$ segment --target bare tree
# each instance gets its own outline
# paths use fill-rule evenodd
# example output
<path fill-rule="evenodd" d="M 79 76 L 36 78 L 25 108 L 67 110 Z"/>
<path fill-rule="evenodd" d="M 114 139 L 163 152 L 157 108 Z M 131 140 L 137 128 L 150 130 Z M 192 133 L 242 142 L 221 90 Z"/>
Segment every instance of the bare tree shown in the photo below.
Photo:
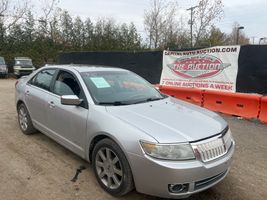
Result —
<path fill-rule="evenodd" d="M 234 22 L 232 28 L 232 32 L 228 35 L 227 36 L 226 42 L 224 42 L 228 45 L 234 45 L 236 44 L 237 36 L 237 30 L 239 26 L 240 28 L 240 24 L 238 22 Z M 239 36 L 239 44 L 242 45 L 249 44 L 249 38 L 248 38 L 243 30 L 241 31 L 240 29 L 239 33 L 238 38 Z"/>
<path fill-rule="evenodd" d="M 195 10 L 193 17 L 194 37 L 194 41 L 195 45 L 193 46 L 198 46 L 201 39 L 201 37 L 203 37 L 208 33 L 209 33 L 211 29 L 215 22 L 220 20 L 223 16 L 223 5 L 222 0 L 199 0 L 198 6 Z"/>
<path fill-rule="evenodd" d="M 9 1 L 7 0 L 1 0 L 0 3 L 0 17 L 3 17 L 8 8 L 9 5 Z"/>
<path fill-rule="evenodd" d="M 56 30 L 57 18 L 58 17 L 56 13 L 60 13 L 60 9 L 56 9 L 58 8 L 56 7 L 59 2 L 59 0 L 40 0 L 41 5 L 42 3 L 42 9 L 41 7 L 42 12 L 42 16 L 39 19 L 40 24 L 41 22 L 41 27 L 39 27 L 43 30 L 43 34 L 46 35 L 50 36 L 53 42 L 55 39 Z"/>
<path fill-rule="evenodd" d="M 166 41 L 168 37 L 173 34 L 175 27 L 174 23 L 176 15 L 177 5 L 176 1 L 156 0 L 151 0 L 149 10 L 145 10 L 144 17 L 144 26 L 149 38 L 149 47 L 152 48 L 158 48 L 163 45 L 166 44 Z"/>
<path fill-rule="evenodd" d="M 177 49 L 189 48 L 190 46 L 190 33 L 188 29 L 186 27 L 186 21 L 184 17 L 182 16 L 180 16 L 180 17 L 177 24 L 176 23 L 177 31 L 177 32 L 173 37 L 174 42 L 173 42 L 175 46 L 170 45 L 170 47 Z"/>
<path fill-rule="evenodd" d="M 19 1 L 13 0 L 0 0 L 0 20 L 5 22 L 5 29 L 8 29 L 17 23 L 20 19 L 24 17 L 25 13 L 28 11 L 29 1 L 30 0 L 23 0 Z"/>

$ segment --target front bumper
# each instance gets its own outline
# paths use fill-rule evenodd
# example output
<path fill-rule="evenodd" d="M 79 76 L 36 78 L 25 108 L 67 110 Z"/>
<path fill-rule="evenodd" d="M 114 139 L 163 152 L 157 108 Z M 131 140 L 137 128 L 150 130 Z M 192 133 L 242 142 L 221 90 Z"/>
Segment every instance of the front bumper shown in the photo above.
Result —
<path fill-rule="evenodd" d="M 8 73 L 8 71 L 4 69 L 1 69 L 0 67 L 0 75 L 7 75 Z"/>
<path fill-rule="evenodd" d="M 4 72 L 0 71 L 0 76 L 5 75 L 9 74 L 7 73 L 9 72 Z"/>
<path fill-rule="evenodd" d="M 229 171 L 235 146 L 234 142 L 227 154 L 215 160 L 208 163 L 204 163 L 200 161 L 196 160 L 188 161 L 165 161 L 154 159 L 148 156 L 142 156 L 130 153 L 128 154 L 134 178 L 136 189 L 138 192 L 154 196 L 165 198 L 185 198 L 193 194 L 207 189 L 211 187 L 219 182 L 226 176 Z M 180 193 L 170 193 L 168 186 L 171 184 L 188 184 L 188 191 Z"/>

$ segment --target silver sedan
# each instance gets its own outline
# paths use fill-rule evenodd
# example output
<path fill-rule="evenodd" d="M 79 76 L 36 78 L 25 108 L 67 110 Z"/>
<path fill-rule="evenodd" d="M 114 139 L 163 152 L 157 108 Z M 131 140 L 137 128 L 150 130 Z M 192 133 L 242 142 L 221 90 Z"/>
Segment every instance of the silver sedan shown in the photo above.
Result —
<path fill-rule="evenodd" d="M 95 175 L 101 187 L 110 194 L 116 196 L 122 196 L 135 188 L 138 192 L 160 197 L 173 198 L 183 198 L 212 187 L 223 179 L 229 171 L 235 144 L 232 137 L 231 132 L 226 122 L 217 114 L 202 108 L 173 98 L 162 94 L 146 81 L 137 75 L 127 70 L 117 68 L 86 66 L 66 65 L 62 66 L 46 66 L 36 71 L 28 77 L 23 77 L 16 82 L 16 104 L 20 128 L 24 134 L 32 134 L 37 130 L 45 134 L 92 164 Z"/>

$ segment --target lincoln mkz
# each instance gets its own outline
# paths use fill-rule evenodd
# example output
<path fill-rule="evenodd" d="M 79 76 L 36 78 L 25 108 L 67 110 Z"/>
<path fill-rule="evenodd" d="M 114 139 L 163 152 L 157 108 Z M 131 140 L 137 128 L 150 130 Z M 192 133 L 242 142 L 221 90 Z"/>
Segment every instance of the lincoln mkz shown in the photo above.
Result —
<path fill-rule="evenodd" d="M 96 178 L 102 188 L 113 196 L 122 196 L 135 188 L 138 192 L 155 196 L 169 198 L 183 198 L 207 189 L 213 186 L 225 178 L 229 171 L 234 150 L 235 143 L 227 123 L 217 114 L 202 108 L 160 93 L 155 87 L 136 74 L 124 69 L 96 66 L 56 65 L 54 66 L 46 66 L 35 71 L 27 77 L 23 77 L 16 82 L 16 106 L 18 114 L 18 119 L 21 130 L 24 134 L 31 134 L 38 130 L 92 164 Z"/>

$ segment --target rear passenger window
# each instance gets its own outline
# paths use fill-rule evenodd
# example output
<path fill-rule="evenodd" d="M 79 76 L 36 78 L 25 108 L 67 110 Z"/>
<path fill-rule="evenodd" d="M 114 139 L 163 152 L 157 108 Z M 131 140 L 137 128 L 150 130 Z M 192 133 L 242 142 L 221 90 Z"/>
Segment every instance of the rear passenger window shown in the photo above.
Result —
<path fill-rule="evenodd" d="M 47 70 L 43 70 L 40 72 L 32 79 L 31 84 L 33 85 L 49 91 L 51 82 L 54 74 L 56 70 L 54 69 L 49 69 Z"/>

